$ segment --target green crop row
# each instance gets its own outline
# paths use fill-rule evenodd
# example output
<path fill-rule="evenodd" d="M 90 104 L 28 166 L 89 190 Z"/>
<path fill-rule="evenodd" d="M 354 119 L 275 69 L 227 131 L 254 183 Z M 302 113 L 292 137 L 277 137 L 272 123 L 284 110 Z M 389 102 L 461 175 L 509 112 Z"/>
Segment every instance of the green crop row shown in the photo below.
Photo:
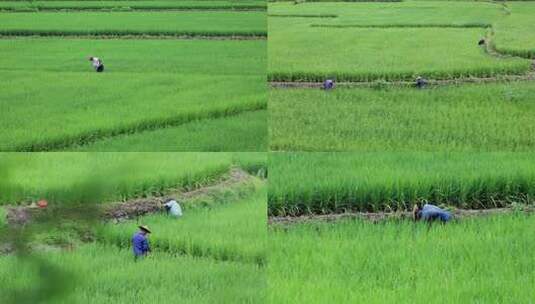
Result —
<path fill-rule="evenodd" d="M 254 263 L 261 265 L 265 264 L 266 191 L 264 189 L 249 197 L 236 201 L 228 201 L 236 198 L 224 199 L 223 205 L 207 208 L 188 209 L 188 203 L 184 203 L 184 216 L 178 219 L 168 217 L 164 215 L 152 215 L 139 218 L 134 222 L 126 222 L 119 224 L 110 224 L 103 226 L 98 234 L 100 240 L 126 248 L 130 246 L 131 238 L 136 229 L 136 222 L 146 224 L 151 228 L 152 232 L 150 239 L 154 250 L 201 257 L 210 257 L 218 260 Z"/>
<path fill-rule="evenodd" d="M 379 224 L 357 221 L 346 221 L 334 223 L 312 223 L 293 226 L 287 229 L 273 227 L 268 234 L 269 244 L 268 269 L 267 273 L 269 285 L 268 303 L 413 303 L 417 304 L 434 303 L 452 304 L 457 303 L 505 303 L 512 299 L 518 303 L 530 303 L 535 297 L 535 289 L 528 287 L 535 279 L 535 260 L 531 254 L 535 249 L 535 244 L 530 237 L 535 228 L 535 217 L 522 215 L 506 215 L 494 217 L 474 219 L 446 225 L 435 225 L 430 228 L 423 224 L 390 222 Z"/>
<path fill-rule="evenodd" d="M 303 89 L 272 89 L 269 98 L 269 141 L 271 150 L 290 151 L 469 151 L 533 151 L 535 147 L 535 105 L 533 101 L 535 86 L 531 83 L 506 83 L 502 84 L 477 84 L 458 86 L 446 86 L 421 90 L 413 88 L 360 89 L 340 88 L 330 91 Z"/>
<path fill-rule="evenodd" d="M 0 13 L 0 18 L 3 22 L 0 26 L 0 34 L 5 35 L 143 35 L 174 35 L 231 36 L 235 35 L 246 36 L 266 36 L 266 12 L 197 11 L 183 11 L 181 12 L 116 12 L 110 13 L 88 12 L 28 13 Z"/>
<path fill-rule="evenodd" d="M 412 23 L 408 24 L 374 24 L 370 25 L 360 24 L 310 24 L 311 27 L 339 28 L 490 28 L 492 25 L 488 23 L 477 23 L 455 24 L 416 24 Z"/>
<path fill-rule="evenodd" d="M 122 249 L 94 244 L 81 246 L 72 252 L 44 252 L 35 257 L 0 256 L 0 276 L 2 280 L 2 291 L 0 295 L 0 303 L 60 303 L 79 304 L 116 303 L 121 304 L 136 303 L 265 303 L 265 290 L 266 278 L 264 270 L 255 264 L 220 262 L 214 260 L 172 255 L 164 252 L 154 252 L 152 256 L 142 261 L 134 262 L 131 250 Z"/>
<path fill-rule="evenodd" d="M 2 170 L 0 180 L 2 191 L 0 195 L 0 204 L 14 204 L 46 198 L 53 204 L 84 202 L 84 198 L 94 196 L 98 202 L 118 201 L 136 197 L 159 195 L 173 189 L 192 190 L 214 182 L 224 176 L 234 166 L 239 166 L 241 161 L 261 167 L 266 163 L 263 154 L 255 154 L 248 156 L 244 153 L 147 153 L 50 153 L 1 153 L 0 158 Z"/>
<path fill-rule="evenodd" d="M 513 203 L 535 203 L 535 153 L 457 153 L 453 154 L 437 153 L 340 153 L 276 153 L 270 156 L 270 185 L 268 197 L 269 214 L 279 216 L 290 215 L 336 213 L 352 211 L 409 210 L 414 203 L 429 202 L 436 204 L 471 209 L 477 209 L 503 207 Z"/>

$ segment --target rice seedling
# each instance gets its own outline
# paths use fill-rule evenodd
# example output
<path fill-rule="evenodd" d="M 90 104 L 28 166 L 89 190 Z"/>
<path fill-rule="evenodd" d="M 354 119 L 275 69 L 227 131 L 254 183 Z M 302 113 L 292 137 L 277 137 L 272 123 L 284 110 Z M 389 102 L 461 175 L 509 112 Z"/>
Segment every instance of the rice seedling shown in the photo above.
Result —
<path fill-rule="evenodd" d="M 532 151 L 535 147 L 535 108 L 531 98 L 535 92 L 535 86 L 530 83 L 509 83 L 505 84 L 488 84 L 440 87 L 435 89 L 417 90 L 413 88 L 392 88 L 384 90 L 366 89 L 350 89 L 340 88 L 330 92 L 306 89 L 293 89 L 289 90 L 275 89 L 270 91 L 270 106 L 269 125 L 270 146 L 271 150 L 294 151 L 479 151 Z"/>
<path fill-rule="evenodd" d="M 506 4 L 510 10 L 510 14 L 506 15 L 495 24 L 495 34 L 494 41 L 496 50 L 502 53 L 529 58 L 535 58 L 535 28 L 533 20 L 533 16 L 535 16 L 535 3 L 526 1 L 527 2 L 509 2 Z"/>
<path fill-rule="evenodd" d="M 243 161 L 262 167 L 266 162 L 265 157 L 262 153 L 248 156 L 243 153 L 132 153 L 50 153 L 0 153 L 0 163 L 3 169 L 2 173 L 7 174 L 5 188 L 0 194 L 0 204 L 27 202 L 45 198 L 54 203 L 68 203 L 74 200 L 77 195 L 84 195 L 76 190 L 83 190 L 84 181 L 92 177 L 106 180 L 107 186 L 102 203 L 124 200 L 129 198 L 150 196 L 164 193 L 170 189 L 192 190 L 213 182 L 223 176 L 244 157 Z"/>
<path fill-rule="evenodd" d="M 176 255 L 157 251 L 150 257 L 135 263 L 130 250 L 96 244 L 87 244 L 71 252 L 45 252 L 38 255 L 42 262 L 37 264 L 12 256 L 0 256 L 0 303 L 23 303 L 19 299 L 36 296 L 44 302 L 63 303 L 179 303 L 264 303 L 266 279 L 264 269 L 256 264 L 222 262 L 211 259 Z M 56 286 L 51 290 L 39 290 L 37 286 Z M 59 275 L 50 276 L 49 269 L 57 271 Z M 8 298 L 15 293 L 15 298 Z"/>
<path fill-rule="evenodd" d="M 50 39 L 3 39 L 0 43 L 2 52 L 0 80 L 6 85 L 0 92 L 0 149 L 4 151 L 22 150 L 27 151 L 60 149 L 87 144 L 104 138 L 179 125 L 201 119 L 220 118 L 266 107 L 265 80 L 265 41 L 253 41 L 120 40 Z M 97 55 L 103 58 L 107 70 L 100 74 L 94 72 L 87 61 L 88 55 Z M 222 149 L 226 144 L 220 143 L 214 150 Z"/>
<path fill-rule="evenodd" d="M 101 35 L 168 35 L 177 36 L 181 35 L 202 36 L 266 36 L 266 25 L 265 12 L 247 12 L 203 11 L 197 12 L 110 12 L 103 13 L 97 12 L 79 12 L 37 13 L 0 13 L 1 24 L 0 29 L 0 35 L 25 36 L 23 35 L 62 36 Z"/>
<path fill-rule="evenodd" d="M 350 211 L 374 211 L 409 210 L 414 203 L 426 202 L 466 209 L 479 209 L 503 207 L 515 203 L 531 204 L 535 202 L 535 153 L 427 153 L 423 152 L 391 153 L 339 153 L 272 153 L 269 159 L 270 176 L 268 199 L 270 214 L 278 216 L 293 215 L 339 213 Z"/>
<path fill-rule="evenodd" d="M 153 151 L 157 152 L 196 151 L 212 152 L 227 151 L 265 151 L 267 147 L 267 110 L 249 111 L 232 116 L 215 119 L 199 120 L 184 124 L 179 126 L 107 138 L 83 146 L 68 148 L 68 150 L 85 151 L 98 151 L 102 152 L 109 151 Z"/>
<path fill-rule="evenodd" d="M 535 261 L 532 254 L 535 248 L 532 236 L 535 225 L 535 217 L 518 214 L 474 219 L 443 225 L 434 225 L 430 229 L 424 224 L 415 224 L 411 222 L 387 222 L 379 224 L 357 221 L 347 221 L 332 223 L 311 223 L 292 226 L 288 228 L 276 227 L 270 229 L 268 235 L 270 251 L 268 257 L 268 303 L 453 303 L 504 303 L 512 301 L 519 303 L 531 303 L 535 295 L 535 291 L 532 287 L 535 280 Z"/>

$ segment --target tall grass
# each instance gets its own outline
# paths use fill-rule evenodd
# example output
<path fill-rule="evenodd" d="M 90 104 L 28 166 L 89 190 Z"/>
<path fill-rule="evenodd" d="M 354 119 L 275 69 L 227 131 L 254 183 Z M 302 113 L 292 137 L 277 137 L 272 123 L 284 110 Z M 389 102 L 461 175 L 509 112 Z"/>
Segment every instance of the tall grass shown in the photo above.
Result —
<path fill-rule="evenodd" d="M 229 151 L 265 151 L 267 147 L 267 110 L 262 110 L 241 113 L 237 115 L 212 119 L 198 120 L 178 126 L 107 138 L 86 145 L 69 148 L 67 150 L 86 151 L 152 151 L 156 152 L 199 151 L 210 152 Z"/>
<path fill-rule="evenodd" d="M 66 295 L 48 299 L 48 303 L 149 303 L 264 303 L 266 279 L 264 270 L 255 264 L 220 262 L 214 260 L 172 255 L 164 252 L 155 252 L 152 257 L 135 263 L 131 251 L 102 245 L 91 244 L 80 247 L 73 252 L 52 253 L 42 253 L 38 255 L 51 266 L 69 274 L 54 278 L 46 277 L 47 273 L 39 274 L 39 266 L 11 256 L 0 256 L 0 278 L 1 283 L 0 302 L 6 303 L 11 291 L 18 290 L 17 297 L 30 296 L 39 291 L 38 286 L 51 285 Z M 48 294 L 43 292 L 41 299 Z"/>
<path fill-rule="evenodd" d="M 102 13 L 96 12 L 40 13 L 0 13 L 1 24 L 0 29 L 0 34 L 5 35 L 115 35 L 184 35 L 225 36 L 240 35 L 249 36 L 266 36 L 266 25 L 265 12 L 218 12 L 212 11 L 210 12 L 124 12 Z"/>
<path fill-rule="evenodd" d="M 48 199 L 52 204 L 67 203 L 76 203 L 78 198 L 83 197 L 87 184 L 93 180 L 99 180 L 105 187 L 102 200 L 106 202 L 129 199 L 127 198 L 157 195 L 173 189 L 191 190 L 213 182 L 228 172 L 241 158 L 242 153 L 95 153 L 0 153 L 0 160 L 3 172 L 8 175 L 2 179 L 2 190 L 0 194 L 0 204 L 14 204 L 22 202 L 35 201 L 42 198 Z M 254 162 L 255 157 L 260 165 L 265 161 L 260 156 L 245 157 L 250 162 Z"/>
<path fill-rule="evenodd" d="M 270 174 L 268 201 L 270 214 L 278 216 L 290 215 L 336 213 L 352 211 L 408 210 L 414 203 L 429 202 L 440 205 L 479 209 L 501 207 L 514 203 L 535 203 L 535 154 L 531 153 L 272 153 L 269 160 Z"/>
<path fill-rule="evenodd" d="M 121 247 L 130 248 L 132 234 L 137 230 L 136 222 L 149 225 L 153 232 L 150 238 L 153 250 L 170 252 L 203 257 L 209 257 L 219 260 L 227 260 L 254 263 L 261 265 L 265 263 L 266 192 L 264 188 L 251 197 L 244 198 L 239 201 L 224 201 L 223 205 L 210 208 L 190 208 L 185 204 L 184 216 L 179 219 L 170 218 L 164 215 L 153 215 L 140 218 L 135 222 L 127 222 L 119 224 L 110 224 L 103 226 L 99 233 L 100 238 L 106 242 L 119 245 Z"/>
<path fill-rule="evenodd" d="M 332 223 L 296 225 L 287 229 L 273 228 L 269 231 L 268 284 L 268 303 L 274 303 L 426 303 L 504 303 L 512 301 L 519 303 L 531 303 L 535 295 L 535 290 L 531 287 L 535 279 L 535 262 L 532 253 L 535 249 L 531 236 L 535 226 L 535 217 L 522 215 L 510 215 L 476 219 L 445 225 L 435 225 L 428 230 L 427 225 L 414 224 L 410 222 L 374 224 L 368 222 L 350 221 Z"/>
<path fill-rule="evenodd" d="M 535 92 L 535 87 L 532 83 L 469 85 L 420 90 L 412 88 L 393 88 L 384 90 L 340 88 L 330 92 L 307 89 L 293 89 L 289 90 L 273 89 L 270 93 L 270 111 L 269 122 L 270 146 L 271 150 L 292 151 L 505 151 L 532 151 L 535 147 L 535 105 L 532 101 L 532 97 Z"/>
<path fill-rule="evenodd" d="M 265 41 L 193 41 L 149 40 L 137 41 L 113 40 L 3 39 L 0 44 L 3 56 L 0 60 L 0 80 L 6 85 L 0 92 L 0 149 L 4 151 L 22 150 L 29 151 L 58 149 L 85 144 L 107 137 L 184 124 L 198 119 L 223 117 L 266 107 L 265 74 Z M 107 70 L 101 74 L 94 73 L 87 59 L 89 55 L 100 56 L 104 61 Z"/>

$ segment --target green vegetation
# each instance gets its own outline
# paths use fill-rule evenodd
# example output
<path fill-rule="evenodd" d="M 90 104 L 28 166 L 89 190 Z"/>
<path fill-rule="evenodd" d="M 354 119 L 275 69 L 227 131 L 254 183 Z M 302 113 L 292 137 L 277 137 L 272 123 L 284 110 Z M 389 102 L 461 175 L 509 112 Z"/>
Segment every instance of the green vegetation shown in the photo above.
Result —
<path fill-rule="evenodd" d="M 513 55 L 535 59 L 535 24 L 533 21 L 535 14 L 535 2 L 513 2 L 507 4 L 512 12 L 498 22 L 495 27 L 495 48 L 500 52 Z"/>
<path fill-rule="evenodd" d="M 535 280 L 535 261 L 532 254 L 535 248 L 531 235 L 535 228 L 535 217 L 522 215 L 506 215 L 494 217 L 473 219 L 445 225 L 433 225 L 430 230 L 426 225 L 414 224 L 410 222 L 389 222 L 378 224 L 356 221 L 296 225 L 285 229 L 277 227 L 270 230 L 269 237 L 268 276 L 268 302 L 285 304 L 294 303 L 448 303 L 507 303 L 513 299 L 518 303 L 531 303 L 535 296 L 535 291 L 532 287 Z"/>
<path fill-rule="evenodd" d="M 247 163 L 246 169 L 252 168 L 253 164 L 257 167 L 265 167 L 265 153 L 104 153 L 50 153 L 0 153 L 0 164 L 3 169 L 2 184 L 4 190 L 0 193 L 0 204 L 27 202 L 45 198 L 54 203 L 63 203 L 76 202 L 85 195 L 85 191 L 95 183 L 104 189 L 98 189 L 102 194 L 102 202 L 108 202 L 164 193 L 169 189 L 192 190 L 222 177 L 236 164 Z"/>
<path fill-rule="evenodd" d="M 514 203 L 534 203 L 535 193 L 535 154 L 530 153 L 350 153 L 274 153 L 270 155 L 270 185 L 268 197 L 269 214 L 278 216 L 314 213 L 322 214 L 335 212 L 358 211 L 403 210 L 410 209 L 414 203 L 427 201 L 442 205 L 453 206 L 468 209 L 477 209 L 501 207 Z"/>
<path fill-rule="evenodd" d="M 250 36 L 266 36 L 266 23 L 265 12 L 239 12 L 204 11 L 200 12 L 110 12 L 103 13 L 95 12 L 23 13 L 0 13 L 1 24 L 0 29 L 0 35 L 43 35 L 47 36 L 66 35 L 172 35 L 231 36 L 235 35 Z"/>
<path fill-rule="evenodd" d="M 0 149 L 4 151 L 23 150 L 50 150 L 82 145 L 107 137 L 178 125 L 200 119 L 219 118 L 248 111 L 266 108 L 265 63 L 265 41 L 134 40 L 36 39 L 5 39 L 0 41 L 1 56 L 0 61 L 0 80 L 5 86 L 0 92 L 0 111 L 2 115 L 0 122 Z M 102 57 L 107 71 L 99 75 L 93 71 L 86 58 L 91 55 Z M 255 144 L 244 141 L 241 147 L 245 149 Z M 223 142 L 212 150 L 221 150 L 227 145 Z M 234 134 L 229 141 L 238 138 L 241 134 Z"/>
<path fill-rule="evenodd" d="M 0 1 L 0 10 L 16 11 L 33 10 L 118 10 L 124 11 L 129 10 L 162 10 L 185 9 L 266 9 L 266 5 L 264 1 L 251 0 L 241 1 L 225 0 L 187 1 L 165 1 L 161 0 L 145 1 L 140 0 L 132 1 L 54 1 L 46 0 L 44 1 Z"/>
<path fill-rule="evenodd" d="M 34 303 L 32 296 L 43 296 L 45 293 L 35 295 L 32 291 L 41 283 L 47 286 L 56 285 L 47 292 L 52 295 L 48 303 L 159 303 L 173 302 L 190 303 L 264 303 L 266 279 L 262 268 L 254 264 L 222 262 L 211 259 L 178 256 L 164 252 L 154 252 L 151 257 L 140 262 L 135 263 L 130 250 L 93 244 L 83 246 L 72 252 L 55 252 L 43 253 L 39 255 L 46 263 L 47 268 L 9 256 L 0 256 L 0 273 L 3 291 L 0 295 L 0 302 L 5 303 L 24 303 L 20 301 L 8 302 L 10 294 L 7 290 L 24 290 L 24 293 L 17 293 L 17 298 L 31 298 L 26 303 Z M 60 273 L 53 278 L 49 272 L 47 277 L 39 277 L 39 269 L 51 269 L 59 269 Z"/>
<path fill-rule="evenodd" d="M 267 147 L 267 110 L 261 110 L 242 113 L 234 116 L 224 117 L 218 119 L 200 120 L 173 127 L 102 139 L 94 143 L 72 149 L 82 151 L 153 151 L 157 152 L 190 151 L 209 151 L 213 152 L 222 151 L 265 151 Z"/>
<path fill-rule="evenodd" d="M 314 151 L 506 151 L 532 151 L 535 147 L 535 105 L 532 101 L 532 97 L 535 93 L 535 85 L 529 83 L 470 85 L 418 90 L 411 88 L 392 88 L 383 90 L 339 88 L 329 92 L 306 89 L 272 89 L 270 95 L 270 110 L 269 121 L 271 150 Z"/>
<path fill-rule="evenodd" d="M 196 208 L 185 203 L 185 211 L 184 216 L 177 220 L 163 215 L 156 215 L 139 218 L 137 222 L 149 225 L 154 234 L 151 238 L 151 244 L 156 250 L 205 257 L 209 257 L 220 260 L 232 260 L 263 265 L 265 261 L 266 205 L 266 193 L 265 189 L 256 193 L 253 197 L 249 197 L 237 202 L 223 201 L 224 205 L 211 208 Z M 100 232 L 101 237 L 104 241 L 124 247 L 128 247 L 131 241 L 132 232 L 135 227 L 130 221 L 120 224 L 110 224 L 103 226 Z"/>
<path fill-rule="evenodd" d="M 403 80 L 413 80 L 419 75 L 434 79 L 443 79 L 469 77 L 488 77 L 503 74 L 523 74 L 530 70 L 531 65 L 528 60 L 516 58 L 499 58 L 488 55 L 484 49 L 477 46 L 477 41 L 485 34 L 485 30 L 469 28 L 458 29 L 452 28 L 352 28 L 308 27 L 305 32 L 299 26 L 283 31 L 273 26 L 274 30 L 270 32 L 268 48 L 269 64 L 269 81 L 322 81 L 328 77 L 341 81 Z"/>
<path fill-rule="evenodd" d="M 4 227 L 6 224 L 6 215 L 7 217 L 6 210 L 2 207 L 0 207 L 0 229 Z"/>

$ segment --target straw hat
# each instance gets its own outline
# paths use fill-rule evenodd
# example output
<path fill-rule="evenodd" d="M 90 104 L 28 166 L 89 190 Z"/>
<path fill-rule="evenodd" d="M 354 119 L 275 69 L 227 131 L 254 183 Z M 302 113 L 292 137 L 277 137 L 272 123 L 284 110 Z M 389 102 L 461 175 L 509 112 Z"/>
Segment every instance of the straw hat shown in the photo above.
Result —
<path fill-rule="evenodd" d="M 144 225 L 141 225 L 137 227 L 139 227 L 139 228 L 147 232 L 147 233 L 151 233 L 151 231 L 148 226 Z"/>

